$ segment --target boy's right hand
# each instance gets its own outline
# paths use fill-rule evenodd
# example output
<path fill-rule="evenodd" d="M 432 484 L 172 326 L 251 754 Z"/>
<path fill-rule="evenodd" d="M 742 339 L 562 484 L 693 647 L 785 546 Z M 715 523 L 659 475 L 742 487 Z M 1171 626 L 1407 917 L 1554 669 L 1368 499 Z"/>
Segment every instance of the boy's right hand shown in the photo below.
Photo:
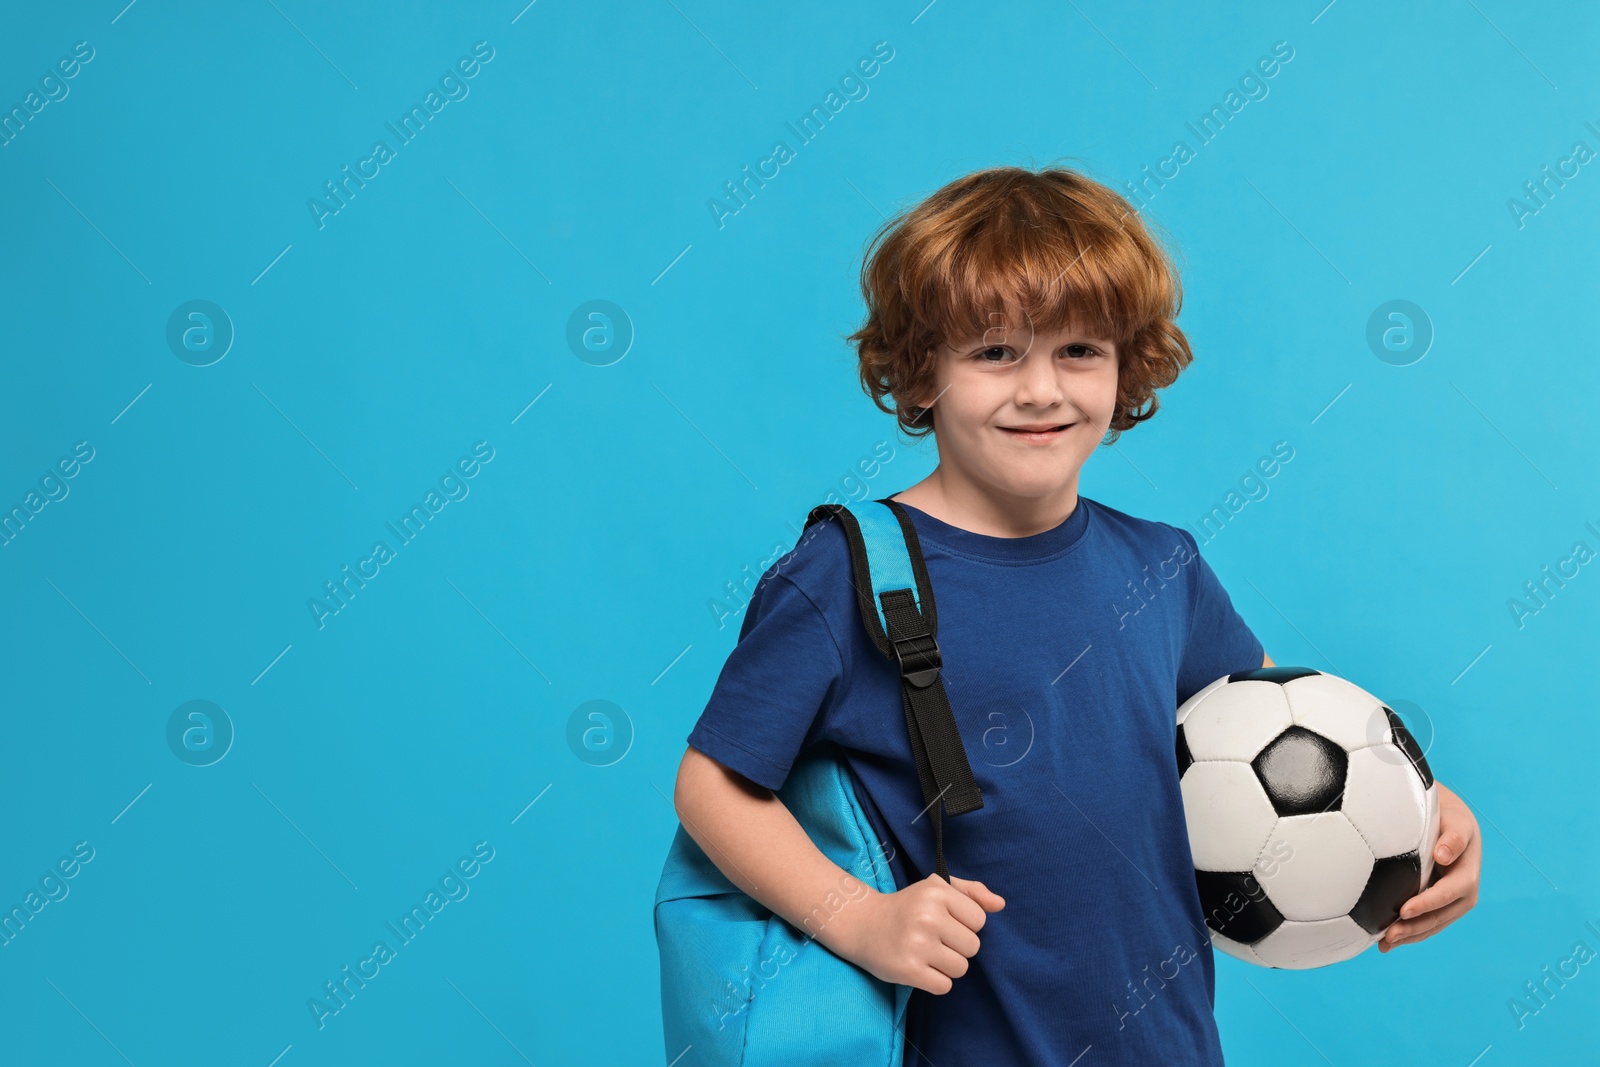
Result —
<path fill-rule="evenodd" d="M 941 995 L 953 988 L 953 980 L 967 973 L 969 958 L 977 953 L 980 943 L 977 933 L 985 924 L 988 912 L 1001 910 L 1006 902 L 980 882 L 952 876 L 948 883 L 936 873 L 893 893 L 877 893 L 860 902 L 869 906 L 864 910 L 851 960 L 883 981 L 911 986 Z"/>

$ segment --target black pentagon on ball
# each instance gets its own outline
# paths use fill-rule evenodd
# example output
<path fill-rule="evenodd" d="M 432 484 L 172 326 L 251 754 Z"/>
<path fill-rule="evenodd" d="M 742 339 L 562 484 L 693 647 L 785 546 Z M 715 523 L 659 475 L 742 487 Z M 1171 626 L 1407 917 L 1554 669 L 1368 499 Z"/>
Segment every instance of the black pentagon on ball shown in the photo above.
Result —
<path fill-rule="evenodd" d="M 1399 918 L 1402 904 L 1420 891 L 1421 875 L 1421 862 L 1418 852 L 1413 851 L 1400 856 L 1377 860 L 1359 900 L 1350 912 L 1350 918 L 1370 934 L 1379 934 Z"/>
<path fill-rule="evenodd" d="M 1210 872 L 1196 870 L 1196 881 L 1207 927 L 1237 942 L 1253 946 L 1284 923 L 1283 917 L 1270 900 L 1260 882 L 1252 873 Z"/>
<path fill-rule="evenodd" d="M 1188 768 L 1194 761 L 1186 739 L 1182 724 L 1178 724 L 1176 732 L 1176 739 L 1175 746 L 1179 777 L 1181 778 Z"/>
<path fill-rule="evenodd" d="M 1298 725 L 1287 727 L 1251 761 L 1256 774 L 1279 816 L 1309 814 L 1340 809 L 1349 759 L 1341 746 L 1319 734 Z"/>
<path fill-rule="evenodd" d="M 1275 682 L 1284 684 L 1296 678 L 1317 675 L 1323 673 L 1311 668 L 1291 666 L 1273 666 L 1232 673 L 1228 677 L 1229 683 L 1247 680 L 1258 680 Z"/>
<path fill-rule="evenodd" d="M 1425 789 L 1433 784 L 1434 778 L 1421 749 L 1396 712 L 1384 705 L 1383 709 L 1391 728 L 1393 743 L 1402 749 L 1421 777 Z"/>

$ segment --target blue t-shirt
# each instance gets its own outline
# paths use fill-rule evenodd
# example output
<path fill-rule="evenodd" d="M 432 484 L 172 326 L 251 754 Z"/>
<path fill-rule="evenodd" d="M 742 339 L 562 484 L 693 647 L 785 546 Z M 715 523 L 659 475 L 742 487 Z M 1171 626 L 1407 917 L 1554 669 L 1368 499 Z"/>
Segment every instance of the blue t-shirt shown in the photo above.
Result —
<path fill-rule="evenodd" d="M 1219 676 L 1262 666 L 1264 652 L 1186 530 L 1126 514 L 1081 496 L 1063 524 L 1030 537 L 1006 538 L 965 531 L 905 504 L 920 539 L 936 602 L 944 682 L 984 805 L 977 811 L 944 819 L 945 855 L 951 875 L 979 880 L 1006 899 L 1006 908 L 988 915 L 968 971 L 941 996 L 914 989 L 906 1022 L 906 1065 L 1066 1067 L 1092 1046 L 1086 1065 L 1221 1065 L 1223 1061 L 1214 1015 L 1214 963 L 1192 867 L 1174 749 L 1176 706 Z M 688 743 L 763 787 L 780 789 L 797 754 L 821 740 L 837 743 L 873 827 L 884 841 L 898 888 L 928 875 L 934 867 L 932 830 L 924 806 L 904 718 L 897 668 L 872 645 L 858 613 L 844 531 L 831 519 L 806 529 L 795 551 L 769 568 L 752 595 L 739 636 Z"/>

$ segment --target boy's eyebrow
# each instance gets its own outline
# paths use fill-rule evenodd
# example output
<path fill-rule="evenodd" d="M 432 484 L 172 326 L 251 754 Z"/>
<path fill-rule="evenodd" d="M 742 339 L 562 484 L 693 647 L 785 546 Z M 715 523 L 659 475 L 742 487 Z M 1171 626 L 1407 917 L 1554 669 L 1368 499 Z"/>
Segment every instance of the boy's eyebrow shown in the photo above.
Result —
<path fill-rule="evenodd" d="M 959 349 L 981 347 L 996 347 L 1005 341 L 985 342 L 988 330 L 984 332 L 947 339 L 944 343 L 952 348 Z M 1078 330 L 1074 331 L 1064 330 L 1062 332 L 1069 340 L 1081 340 L 1099 343 L 1104 345 L 1115 346 L 1119 344 L 1116 338 Z M 1037 340 L 1038 333 L 1031 335 Z"/>

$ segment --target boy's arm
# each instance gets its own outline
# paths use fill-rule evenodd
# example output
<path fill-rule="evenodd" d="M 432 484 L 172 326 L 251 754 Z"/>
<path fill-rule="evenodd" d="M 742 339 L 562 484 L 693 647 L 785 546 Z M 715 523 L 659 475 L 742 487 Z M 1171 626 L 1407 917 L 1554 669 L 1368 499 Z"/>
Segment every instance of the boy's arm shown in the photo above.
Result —
<path fill-rule="evenodd" d="M 947 992 L 978 949 L 986 913 L 1004 907 L 1004 900 L 976 881 L 953 877 L 948 883 L 935 874 L 896 893 L 884 894 L 853 876 L 823 854 L 777 795 L 690 746 L 681 762 L 673 800 L 684 828 L 728 879 L 748 895 L 836 954 L 887 981 L 911 985 L 939 994 Z"/>

